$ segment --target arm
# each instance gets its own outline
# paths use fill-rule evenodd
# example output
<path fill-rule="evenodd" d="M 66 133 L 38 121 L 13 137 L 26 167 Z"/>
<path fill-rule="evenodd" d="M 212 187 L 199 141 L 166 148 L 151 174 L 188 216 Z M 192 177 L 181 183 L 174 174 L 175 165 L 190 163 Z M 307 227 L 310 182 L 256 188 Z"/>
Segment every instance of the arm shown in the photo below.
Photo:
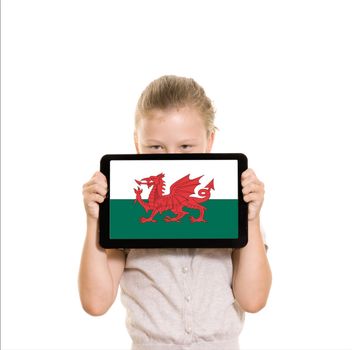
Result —
<path fill-rule="evenodd" d="M 84 201 L 87 214 L 87 231 L 82 253 L 78 279 L 79 293 L 82 306 L 85 311 L 90 314 L 96 316 L 104 314 L 110 307 L 116 298 L 120 279 L 124 270 L 125 262 L 124 252 L 118 250 L 108 249 L 106 250 L 99 245 L 98 241 L 99 225 L 98 223 L 99 207 L 98 203 L 103 201 L 106 193 L 106 188 L 104 182 L 104 175 L 100 173 L 83 186 Z"/>
<path fill-rule="evenodd" d="M 272 276 L 260 228 L 259 212 L 264 198 L 264 185 L 256 177 L 254 173 L 251 169 L 247 169 L 242 175 L 242 181 L 244 200 L 249 203 L 248 222 L 248 242 L 246 246 L 240 249 L 234 249 L 232 256 L 233 264 L 234 268 L 233 273 L 233 282 L 232 286 L 234 295 L 243 310 L 249 312 L 257 312 L 265 306 L 270 291 Z"/>

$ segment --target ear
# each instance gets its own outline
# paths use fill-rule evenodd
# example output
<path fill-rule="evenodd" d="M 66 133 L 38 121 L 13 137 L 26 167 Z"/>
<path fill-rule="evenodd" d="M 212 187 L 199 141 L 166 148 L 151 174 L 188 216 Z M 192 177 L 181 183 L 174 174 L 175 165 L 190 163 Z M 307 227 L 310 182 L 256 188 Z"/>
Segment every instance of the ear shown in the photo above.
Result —
<path fill-rule="evenodd" d="M 137 154 L 140 154 L 139 144 L 138 141 L 138 137 L 136 131 L 134 133 L 134 142 Z"/>
<path fill-rule="evenodd" d="M 210 153 L 213 145 L 215 135 L 215 131 L 212 131 L 209 136 L 208 138 L 207 145 L 207 151 L 205 152 Z"/>

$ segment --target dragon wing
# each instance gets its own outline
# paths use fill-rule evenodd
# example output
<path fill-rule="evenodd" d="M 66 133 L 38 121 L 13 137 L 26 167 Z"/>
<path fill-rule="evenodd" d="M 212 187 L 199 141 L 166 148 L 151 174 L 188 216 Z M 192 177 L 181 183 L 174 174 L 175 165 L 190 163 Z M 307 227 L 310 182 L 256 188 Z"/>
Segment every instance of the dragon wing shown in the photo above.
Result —
<path fill-rule="evenodd" d="M 170 192 L 169 199 L 174 203 L 172 204 L 177 204 L 184 205 L 187 201 L 188 203 L 189 198 L 194 192 L 195 188 L 200 184 L 199 180 L 203 175 L 199 177 L 192 179 L 189 178 L 190 173 L 182 178 L 173 183 L 170 188 Z"/>

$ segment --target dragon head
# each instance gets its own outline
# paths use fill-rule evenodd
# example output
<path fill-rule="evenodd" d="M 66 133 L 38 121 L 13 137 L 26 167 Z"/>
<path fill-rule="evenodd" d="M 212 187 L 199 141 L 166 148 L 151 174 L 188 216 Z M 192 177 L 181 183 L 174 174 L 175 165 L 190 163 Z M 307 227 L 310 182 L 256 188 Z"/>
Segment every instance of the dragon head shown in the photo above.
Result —
<path fill-rule="evenodd" d="M 151 176 L 146 178 L 144 178 L 140 180 L 135 180 L 136 182 L 139 186 L 143 185 L 147 185 L 148 187 L 149 188 L 154 185 L 163 184 L 163 180 L 162 180 L 165 175 L 162 173 L 159 174 L 155 176 Z"/>

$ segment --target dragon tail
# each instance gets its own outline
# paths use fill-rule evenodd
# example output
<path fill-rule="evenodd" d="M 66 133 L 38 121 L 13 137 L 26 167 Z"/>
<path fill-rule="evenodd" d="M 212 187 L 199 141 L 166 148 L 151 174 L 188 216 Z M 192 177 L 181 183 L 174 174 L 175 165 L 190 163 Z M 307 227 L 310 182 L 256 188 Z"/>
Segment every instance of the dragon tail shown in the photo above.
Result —
<path fill-rule="evenodd" d="M 199 203 L 204 202 L 208 200 L 210 198 L 211 194 L 211 190 L 214 190 L 214 179 L 212 179 L 206 186 L 198 191 L 197 195 L 202 197 L 200 198 L 193 198 Z"/>

